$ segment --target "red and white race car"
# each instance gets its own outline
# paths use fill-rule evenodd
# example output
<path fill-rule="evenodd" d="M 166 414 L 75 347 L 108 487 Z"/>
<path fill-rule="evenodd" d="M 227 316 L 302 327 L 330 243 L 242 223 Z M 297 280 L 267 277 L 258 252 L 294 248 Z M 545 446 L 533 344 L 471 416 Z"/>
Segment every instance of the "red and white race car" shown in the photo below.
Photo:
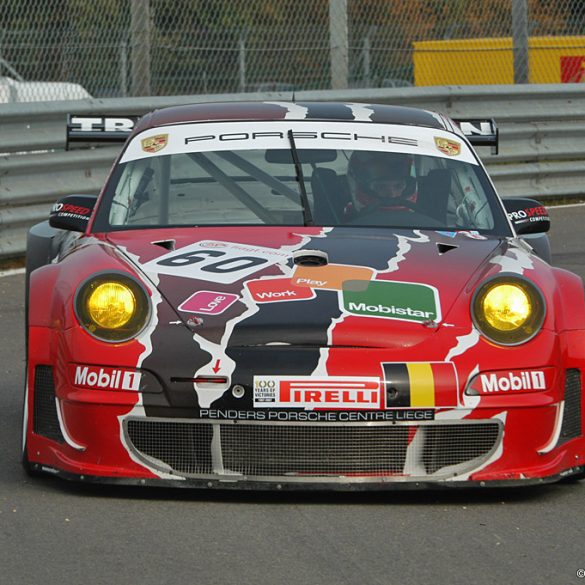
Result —
<path fill-rule="evenodd" d="M 497 145 L 496 125 L 490 120 L 456 121 L 429 111 L 380 105 L 332 103 L 216 103 L 166 108 L 141 118 L 71 116 L 68 125 L 69 141 L 120 140 L 126 142 L 99 197 L 77 195 L 59 200 L 47 221 L 31 229 L 28 245 L 27 301 L 28 355 L 22 458 L 27 471 L 87 481 L 212 488 L 349 489 L 532 484 L 585 475 L 582 384 L 585 365 L 585 298 L 581 278 L 547 263 L 543 237 L 550 219 L 537 201 L 515 199 L 502 203 L 471 144 Z"/>

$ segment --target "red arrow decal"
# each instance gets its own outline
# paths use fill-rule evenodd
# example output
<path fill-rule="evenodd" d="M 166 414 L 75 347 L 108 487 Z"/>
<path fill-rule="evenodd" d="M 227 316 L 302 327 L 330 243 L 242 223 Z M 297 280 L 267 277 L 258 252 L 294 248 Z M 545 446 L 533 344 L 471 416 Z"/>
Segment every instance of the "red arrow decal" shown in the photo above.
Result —
<path fill-rule="evenodd" d="M 220 370 L 220 359 L 217 359 L 215 366 L 212 368 L 215 374 L 216 373 Z"/>

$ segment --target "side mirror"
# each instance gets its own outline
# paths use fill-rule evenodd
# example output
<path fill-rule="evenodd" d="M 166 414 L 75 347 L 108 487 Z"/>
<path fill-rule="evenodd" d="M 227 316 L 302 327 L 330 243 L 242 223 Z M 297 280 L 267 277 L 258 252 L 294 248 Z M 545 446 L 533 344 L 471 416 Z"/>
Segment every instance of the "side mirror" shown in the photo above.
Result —
<path fill-rule="evenodd" d="M 69 195 L 59 200 L 53 207 L 50 213 L 49 220 L 50 226 L 54 228 L 79 232 L 85 232 L 98 197 L 93 195 Z"/>
<path fill-rule="evenodd" d="M 509 218 L 517 234 L 520 235 L 542 233 L 549 231 L 550 227 L 550 218 L 547 209 L 539 202 L 533 199 L 521 198 L 516 198 L 512 199 L 504 199 L 503 203 Z"/>

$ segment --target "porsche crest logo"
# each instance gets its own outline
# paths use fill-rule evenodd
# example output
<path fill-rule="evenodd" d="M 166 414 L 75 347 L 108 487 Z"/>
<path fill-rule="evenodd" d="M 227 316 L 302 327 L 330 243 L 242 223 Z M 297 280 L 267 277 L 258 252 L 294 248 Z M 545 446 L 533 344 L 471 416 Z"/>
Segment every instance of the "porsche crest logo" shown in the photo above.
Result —
<path fill-rule="evenodd" d="M 456 156 L 460 154 L 461 150 L 461 144 L 456 141 L 441 137 L 435 137 L 435 143 L 438 149 L 445 154 L 449 156 Z"/>
<path fill-rule="evenodd" d="M 157 152 L 163 149 L 167 145 L 168 141 L 168 134 L 160 134 L 158 135 L 152 136 L 141 140 L 142 149 L 146 152 L 153 153 Z"/>

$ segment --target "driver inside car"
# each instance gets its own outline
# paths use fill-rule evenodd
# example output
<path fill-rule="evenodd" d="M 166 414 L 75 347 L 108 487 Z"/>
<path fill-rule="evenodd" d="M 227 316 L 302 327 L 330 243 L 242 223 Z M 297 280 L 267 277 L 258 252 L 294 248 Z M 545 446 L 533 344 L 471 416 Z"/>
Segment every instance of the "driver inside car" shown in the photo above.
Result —
<path fill-rule="evenodd" d="M 346 214 L 362 215 L 371 213 L 375 211 L 399 211 L 412 210 L 413 205 L 416 201 L 415 180 L 411 175 L 412 158 L 409 154 L 360 151 L 355 151 L 350 157 L 347 174 L 350 191 L 351 201 L 346 208 Z"/>

